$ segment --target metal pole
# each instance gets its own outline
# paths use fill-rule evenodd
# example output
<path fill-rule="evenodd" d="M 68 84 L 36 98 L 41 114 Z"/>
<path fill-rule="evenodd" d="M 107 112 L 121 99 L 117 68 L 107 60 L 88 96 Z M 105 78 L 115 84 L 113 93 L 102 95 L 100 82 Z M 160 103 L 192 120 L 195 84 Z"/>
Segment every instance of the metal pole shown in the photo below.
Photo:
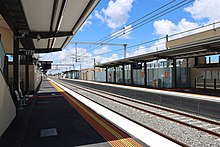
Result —
<path fill-rule="evenodd" d="M 127 44 L 122 45 L 124 46 L 124 58 L 126 58 L 126 50 Z"/>
<path fill-rule="evenodd" d="M 131 85 L 133 85 L 133 63 L 130 64 L 131 68 Z"/>
<path fill-rule="evenodd" d="M 194 81 L 195 90 L 197 90 L 197 82 L 196 77 Z"/>
<path fill-rule="evenodd" d="M 113 70 L 114 75 L 113 73 L 114 78 L 112 79 L 114 79 L 114 83 L 116 83 L 116 67 L 114 65 L 114 72 Z"/>
<path fill-rule="evenodd" d="M 95 80 L 95 57 L 94 59 L 94 82 Z"/>
<path fill-rule="evenodd" d="M 17 90 L 18 92 L 19 88 L 19 40 L 18 38 L 14 38 L 14 46 L 13 61 L 14 65 L 13 67 L 14 81 L 14 87 L 13 91 Z"/>
<path fill-rule="evenodd" d="M 186 78 L 187 76 L 186 82 L 187 80 L 187 85 L 191 85 L 190 84 L 190 80 L 189 77 L 190 79 L 189 70 L 189 59 L 187 57 L 186 62 L 187 74 Z M 189 86 L 189 87 L 190 87 L 191 86 Z"/>
<path fill-rule="evenodd" d="M 216 79 L 214 79 L 214 90 L 216 90 Z"/>
<path fill-rule="evenodd" d="M 147 86 L 147 64 L 145 60 L 144 65 L 144 85 Z"/>
<path fill-rule="evenodd" d="M 106 82 L 110 82 L 108 80 L 108 67 L 106 67 Z"/>
<path fill-rule="evenodd" d="M 25 69 L 26 81 L 26 85 L 25 83 L 26 87 L 26 95 L 29 91 L 29 55 L 26 55 L 26 62 Z"/>
<path fill-rule="evenodd" d="M 8 85 L 8 56 L 5 55 L 4 64 L 4 76 L 7 83 Z"/>
<path fill-rule="evenodd" d="M 80 64 L 79 77 L 80 81 L 81 79 L 81 64 Z"/>
<path fill-rule="evenodd" d="M 77 43 L 75 43 L 75 61 L 77 64 Z"/>
<path fill-rule="evenodd" d="M 177 77 L 176 79 L 177 74 L 176 71 L 177 73 L 176 69 L 177 71 L 176 66 L 176 59 L 173 59 L 173 71 L 172 69 L 173 73 L 172 75 L 173 77 L 173 88 L 177 88 Z"/>
<path fill-rule="evenodd" d="M 124 85 L 125 83 L 125 65 L 123 63 L 122 68 L 122 75 L 123 77 L 122 76 L 123 82 Z"/>

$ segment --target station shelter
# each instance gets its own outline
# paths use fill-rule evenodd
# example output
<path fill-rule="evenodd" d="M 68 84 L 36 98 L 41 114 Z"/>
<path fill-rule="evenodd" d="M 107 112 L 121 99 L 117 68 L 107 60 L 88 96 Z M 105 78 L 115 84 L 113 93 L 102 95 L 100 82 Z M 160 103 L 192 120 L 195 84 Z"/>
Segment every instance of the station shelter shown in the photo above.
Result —
<path fill-rule="evenodd" d="M 64 71 L 63 73 L 65 78 L 75 79 L 79 79 L 80 75 L 80 71 L 78 70 L 70 70 L 68 71 Z"/>
<path fill-rule="evenodd" d="M 106 70 L 101 74 L 105 76 L 105 82 L 120 84 L 132 85 L 136 85 L 148 87 L 159 88 L 186 88 L 209 89 L 216 90 L 220 89 L 220 56 L 219 58 L 220 50 L 220 28 L 209 29 L 198 33 L 175 39 L 169 40 L 167 35 L 166 49 L 155 52 L 148 53 L 141 55 L 118 60 L 100 64 L 95 66 L 104 69 Z"/>

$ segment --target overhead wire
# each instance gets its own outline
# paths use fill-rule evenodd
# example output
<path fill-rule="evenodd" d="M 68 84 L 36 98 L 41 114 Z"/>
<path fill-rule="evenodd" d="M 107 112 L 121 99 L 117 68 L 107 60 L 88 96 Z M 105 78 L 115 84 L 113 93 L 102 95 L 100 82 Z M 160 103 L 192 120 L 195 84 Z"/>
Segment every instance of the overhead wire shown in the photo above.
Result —
<path fill-rule="evenodd" d="M 162 9 L 176 1 L 177 0 L 173 0 L 160 7 L 145 15 L 140 18 L 139 18 L 136 20 L 126 25 L 127 26 L 131 25 L 143 19 L 148 16 L 149 16 L 154 13 Z M 107 38 L 112 36 L 113 34 L 117 34 L 117 32 L 120 32 L 124 30 L 124 27 L 121 27 L 121 28 L 115 31 L 108 35 L 97 41 L 95 42 L 100 43 L 102 43 L 103 40 Z M 96 45 L 91 45 L 94 46 L 98 46 Z"/>
<path fill-rule="evenodd" d="M 211 23 L 204 26 L 200 26 L 195 28 L 180 32 L 169 35 L 169 37 L 171 37 L 182 34 L 192 31 L 193 31 L 203 28 L 216 24 L 219 24 L 220 22 L 220 21 L 216 21 L 218 22 Z M 127 45 L 127 49 L 137 47 L 141 45 L 143 45 L 149 43 L 155 42 L 166 38 L 167 37 L 161 37 L 159 38 L 147 41 L 132 45 L 128 46 Z M 96 57 L 98 55 L 102 55 L 116 51 L 122 50 L 125 48 L 121 48 L 111 51 L 103 53 L 97 54 L 96 53 Z M 161 43 L 155 44 L 152 46 L 148 46 L 142 49 L 146 49 L 146 48 L 155 46 L 165 43 L 165 42 Z M 213 29 L 215 29 L 214 27 Z M 139 50 L 141 50 L 140 48 Z"/>
<path fill-rule="evenodd" d="M 165 15 L 179 8 L 184 6 L 185 5 L 195 0 L 189 0 L 191 1 L 185 0 L 183 1 L 182 1 L 174 5 L 173 5 L 166 9 L 161 12 L 158 13 L 140 22 L 136 24 L 131 28 L 127 30 L 126 29 L 126 33 L 130 32 L 154 20 L 159 18 L 160 17 Z M 120 31 L 125 31 L 123 30 L 119 30 L 120 32 L 114 33 L 116 34 L 112 33 L 112 34 L 108 35 L 110 37 L 105 37 L 102 39 L 100 40 L 105 41 L 106 41 L 105 43 L 109 42 L 119 37 L 125 35 L 120 33 L 122 32 Z M 175 1 L 172 1 L 167 4 L 159 8 L 164 8 L 168 5 L 174 2 Z M 88 52 L 89 52 L 99 47 L 94 47 L 96 48 L 93 48 L 87 51 Z M 138 21 L 139 20 L 143 19 L 145 17 L 143 17 L 139 19 L 133 22 L 133 23 Z M 154 12 L 158 11 L 159 9 L 158 7 L 158 9 L 148 14 L 152 14 Z M 115 35 L 113 36 L 111 35 L 114 34 Z M 146 15 L 144 16 L 149 16 L 147 15 Z"/>

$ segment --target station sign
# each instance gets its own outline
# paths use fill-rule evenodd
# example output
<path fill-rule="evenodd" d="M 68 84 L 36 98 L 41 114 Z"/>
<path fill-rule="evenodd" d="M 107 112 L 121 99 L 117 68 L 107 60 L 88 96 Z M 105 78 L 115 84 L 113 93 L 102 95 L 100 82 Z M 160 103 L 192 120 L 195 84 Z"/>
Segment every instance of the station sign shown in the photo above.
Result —
<path fill-rule="evenodd" d="M 19 55 L 32 55 L 36 52 L 34 50 L 19 50 Z"/>
<path fill-rule="evenodd" d="M 51 69 L 51 63 L 53 63 L 53 61 L 39 61 L 41 65 L 40 65 L 42 70 L 46 70 Z"/>
<path fill-rule="evenodd" d="M 33 50 L 27 50 L 25 51 L 26 55 L 32 55 L 36 52 Z"/>
<path fill-rule="evenodd" d="M 133 69 L 136 70 L 141 70 L 142 68 L 142 64 L 134 63 L 133 65 Z"/>

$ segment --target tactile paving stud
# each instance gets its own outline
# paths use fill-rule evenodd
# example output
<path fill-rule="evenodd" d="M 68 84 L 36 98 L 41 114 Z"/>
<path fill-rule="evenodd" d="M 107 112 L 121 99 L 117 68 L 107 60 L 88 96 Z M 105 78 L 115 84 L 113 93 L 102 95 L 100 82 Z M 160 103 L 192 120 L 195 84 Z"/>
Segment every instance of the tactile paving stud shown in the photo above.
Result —
<path fill-rule="evenodd" d="M 40 137 L 44 137 L 57 136 L 58 135 L 57 130 L 56 128 L 51 128 L 49 129 L 42 129 L 40 132 Z"/>

